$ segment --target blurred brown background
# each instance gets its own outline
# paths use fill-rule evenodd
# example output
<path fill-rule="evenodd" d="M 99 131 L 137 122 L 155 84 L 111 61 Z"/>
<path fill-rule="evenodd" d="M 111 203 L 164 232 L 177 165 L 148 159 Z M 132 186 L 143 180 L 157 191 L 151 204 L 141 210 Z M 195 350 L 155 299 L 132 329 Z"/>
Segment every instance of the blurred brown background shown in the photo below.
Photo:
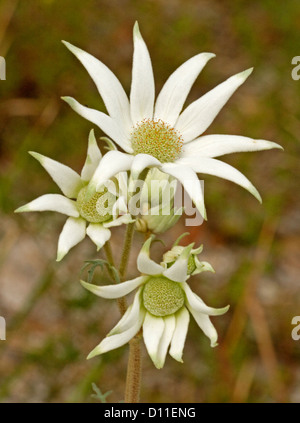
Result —
<path fill-rule="evenodd" d="M 106 111 L 89 75 L 59 40 L 65 39 L 98 57 L 114 71 L 128 92 L 130 88 L 132 51 L 132 26 L 137 19 L 152 58 L 158 92 L 168 75 L 185 60 L 202 51 L 214 52 L 218 56 L 207 65 L 194 85 L 188 101 L 193 100 L 233 74 L 253 66 L 254 73 L 232 98 L 209 129 L 208 133 L 236 134 L 276 141 L 285 148 L 285 152 L 275 151 L 237 154 L 223 158 L 247 175 L 263 196 L 262 206 L 247 192 L 231 183 L 212 177 L 204 177 L 208 222 L 191 230 L 186 242 L 193 240 L 204 245 L 203 260 L 209 260 L 217 274 L 202 274 L 191 282 L 193 289 L 210 305 L 217 307 L 232 304 L 226 316 L 212 319 L 219 332 L 219 347 L 211 349 L 208 341 L 192 320 L 185 348 L 183 366 L 169 357 L 163 370 L 156 370 L 144 352 L 142 402 L 300 402 L 300 341 L 291 339 L 292 317 L 300 314 L 299 277 L 300 264 L 299 155 L 300 119 L 300 82 L 292 79 L 292 58 L 300 54 L 300 1 L 277 2 L 264 0 L 258 2 L 203 0 L 138 1 L 120 0 L 46 0 L 32 1 L 0 0 L 0 55 L 7 59 L 6 81 L 0 81 L 0 211 L 1 215 L 0 282 L 0 314 L 7 320 L 7 341 L 0 341 L 0 402 L 93 402 L 91 384 L 95 383 L 104 392 L 112 390 L 107 401 L 117 402 L 123 399 L 123 394 L 128 350 L 127 346 L 87 362 L 85 356 L 106 334 L 119 318 L 116 305 L 84 291 L 78 283 L 82 261 L 97 257 L 94 246 L 88 239 L 72 250 L 60 264 L 55 263 L 57 239 L 65 218 L 53 213 L 13 215 L 15 208 L 46 192 L 58 192 L 55 185 L 37 162 L 27 154 L 28 150 L 37 151 L 67 164 L 79 171 L 85 158 L 88 133 L 92 125 L 77 115 L 59 99 L 63 95 L 71 95 L 84 104 Z M 183 218 L 179 224 L 162 237 L 168 246 L 185 229 Z M 136 277 L 135 258 L 144 237 L 137 234 L 128 277 Z M 113 245 L 117 260 L 123 235 L 122 229 L 113 231 Z M 164 247 L 157 243 L 152 255 L 159 259 Z M 96 128 L 97 138 L 103 134 Z"/>

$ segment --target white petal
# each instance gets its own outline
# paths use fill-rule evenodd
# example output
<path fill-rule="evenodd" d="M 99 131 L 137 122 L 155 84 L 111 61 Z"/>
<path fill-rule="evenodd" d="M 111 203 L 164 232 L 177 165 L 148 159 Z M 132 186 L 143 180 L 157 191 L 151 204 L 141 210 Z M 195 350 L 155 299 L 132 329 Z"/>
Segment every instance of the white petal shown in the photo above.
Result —
<path fill-rule="evenodd" d="M 215 308 L 209 307 L 205 304 L 201 298 L 194 293 L 192 291 L 187 283 L 184 283 L 182 286 L 186 294 L 187 300 L 189 305 L 195 310 L 201 313 L 213 316 L 221 315 L 227 312 L 229 308 L 229 305 L 225 307 L 221 308 Z"/>
<path fill-rule="evenodd" d="M 109 228 L 119 226 L 123 224 L 126 224 L 131 223 L 135 221 L 131 216 L 130 214 L 126 214 L 119 217 L 108 222 L 104 222 L 103 225 L 105 228 Z"/>
<path fill-rule="evenodd" d="M 178 159 L 176 163 L 169 163 L 161 165 L 161 170 L 169 174 L 179 180 L 201 214 L 205 220 L 206 218 L 206 212 L 204 203 L 204 199 L 201 184 L 195 172 L 189 166 L 185 161 L 181 165 L 180 161 L 185 159 Z"/>
<path fill-rule="evenodd" d="M 159 275 L 163 273 L 164 268 L 152 260 L 151 260 L 149 256 L 150 246 L 153 239 L 153 237 L 149 237 L 143 245 L 137 259 L 137 267 L 140 272 L 149 275 Z"/>
<path fill-rule="evenodd" d="M 117 151 L 110 151 L 106 153 L 100 162 L 89 185 L 89 192 L 93 194 L 96 190 L 101 188 L 104 183 L 119 172 L 128 171 L 131 167 L 134 156 Z"/>
<path fill-rule="evenodd" d="M 137 154 L 134 158 L 131 169 L 131 176 L 133 179 L 137 179 L 140 174 L 145 168 L 149 167 L 158 166 L 158 168 L 161 164 L 161 162 L 157 159 L 150 155 L 146 154 Z"/>
<path fill-rule="evenodd" d="M 163 275 L 169 279 L 173 280 L 172 281 L 181 283 L 186 281 L 189 276 L 187 273 L 188 260 L 189 260 L 190 253 L 194 244 L 190 244 L 190 245 L 184 248 L 184 249 L 173 265 L 169 268 L 163 272 Z"/>
<path fill-rule="evenodd" d="M 143 336 L 144 340 L 148 353 L 155 365 L 156 365 L 156 362 L 159 346 L 160 341 L 164 331 L 165 325 L 163 317 L 157 317 L 150 314 L 150 313 L 146 312 L 146 313 L 143 325 Z"/>
<path fill-rule="evenodd" d="M 69 252 L 70 249 L 76 245 L 85 238 L 86 232 L 86 221 L 81 218 L 77 218 L 69 217 L 66 222 L 59 237 L 58 246 L 57 257 L 57 261 L 61 261 L 65 255 Z"/>
<path fill-rule="evenodd" d="M 82 286 L 94 294 L 100 297 L 109 299 L 113 299 L 122 297 L 128 294 L 138 287 L 147 282 L 148 278 L 149 277 L 141 276 L 131 280 L 127 281 L 119 284 L 100 286 L 95 285 L 81 281 Z"/>
<path fill-rule="evenodd" d="M 194 157 L 195 155 L 203 157 L 216 157 L 228 154 L 239 152 L 259 151 L 272 149 L 274 148 L 283 149 L 280 145 L 273 142 L 241 136 L 231 135 L 207 135 L 196 139 L 188 143 L 184 146 L 184 150 L 180 157 Z"/>
<path fill-rule="evenodd" d="M 134 125 L 144 119 L 148 118 L 152 119 L 153 115 L 153 111 L 155 91 L 153 72 L 150 56 L 146 45 L 139 31 L 138 23 L 136 22 L 134 26 L 133 37 L 134 35 L 134 48 L 132 72 L 132 81 L 130 97 L 131 118 Z"/>
<path fill-rule="evenodd" d="M 86 69 L 93 80 L 104 102 L 108 112 L 112 118 L 121 123 L 125 130 L 128 131 L 131 125 L 129 105 L 128 98 L 120 82 L 110 69 L 100 61 L 88 53 L 74 46 L 67 42 L 63 41 L 66 46 L 78 59 Z"/>
<path fill-rule="evenodd" d="M 163 334 L 162 334 L 157 353 L 156 358 L 154 362 L 155 366 L 159 369 L 163 368 L 165 361 L 167 352 L 172 339 L 173 334 L 175 329 L 175 324 L 176 320 L 174 315 L 164 317 L 164 323 L 165 325 Z"/>
<path fill-rule="evenodd" d="M 111 233 L 109 229 L 104 228 L 102 224 L 92 223 L 90 223 L 86 231 L 87 234 L 90 238 L 97 246 L 97 251 L 99 251 L 103 246 L 110 238 L 111 237 Z"/>
<path fill-rule="evenodd" d="M 139 312 L 138 318 L 134 321 L 133 325 L 125 331 L 111 336 L 107 336 L 95 349 L 91 351 L 87 358 L 89 359 L 97 355 L 99 355 L 112 350 L 120 347 L 124 345 L 132 339 L 139 331 L 142 325 L 145 316 L 145 312 L 142 308 Z"/>
<path fill-rule="evenodd" d="M 41 196 L 27 204 L 19 208 L 14 212 L 20 212 L 43 211 L 53 211 L 61 213 L 70 216 L 75 217 L 79 217 L 79 213 L 77 209 L 76 202 L 68 198 L 67 198 L 60 194 L 48 194 Z"/>
<path fill-rule="evenodd" d="M 112 210 L 112 216 L 116 219 L 119 214 L 127 214 L 128 211 L 127 206 L 126 199 L 122 196 L 118 198 L 114 204 Z"/>
<path fill-rule="evenodd" d="M 49 158 L 38 153 L 34 152 L 28 152 L 37 160 L 38 160 L 51 177 L 61 190 L 63 194 L 70 198 L 76 198 L 80 189 L 83 187 L 83 184 L 80 177 L 74 170 L 67 166 Z"/>
<path fill-rule="evenodd" d="M 218 337 L 218 335 L 216 330 L 211 322 L 209 317 L 208 316 L 208 315 L 203 314 L 195 310 L 187 304 L 188 305 L 186 305 L 188 309 L 193 316 L 198 325 L 202 330 L 207 337 L 209 338 L 211 343 L 211 347 L 215 347 L 219 344 L 217 343 Z"/>
<path fill-rule="evenodd" d="M 82 169 L 81 176 L 82 180 L 87 181 L 89 181 L 93 175 L 101 159 L 102 155 L 97 143 L 94 132 L 94 130 L 91 130 L 89 136 L 87 155 L 85 163 Z"/>
<path fill-rule="evenodd" d="M 209 126 L 222 108 L 240 85 L 245 81 L 252 71 L 252 68 L 231 77 L 207 93 L 187 107 L 179 117 L 175 127 L 182 135 L 185 141 L 188 142 L 192 140 L 204 132 Z"/>
<path fill-rule="evenodd" d="M 211 265 L 211 264 L 205 261 L 199 261 L 199 259 L 195 256 L 194 255 L 194 259 L 196 267 L 196 268 L 192 273 L 192 275 L 196 275 L 203 272 L 207 271 L 215 273 L 215 271 Z"/>
<path fill-rule="evenodd" d="M 134 300 L 132 305 L 130 305 L 116 326 L 109 332 L 108 336 L 114 335 L 125 331 L 135 324 L 139 317 L 141 306 L 141 298 L 142 288 L 141 286 L 135 295 Z"/>
<path fill-rule="evenodd" d="M 185 307 L 181 307 L 183 308 L 177 312 L 175 316 L 176 318 L 176 325 L 174 333 L 172 339 L 170 348 L 169 353 L 174 359 L 180 362 L 183 362 L 182 358 L 183 350 L 188 329 L 190 317 L 189 318 L 189 313 Z"/>
<path fill-rule="evenodd" d="M 123 131 L 121 127 L 109 116 L 99 111 L 82 105 L 72 97 L 62 97 L 62 101 L 63 100 L 68 103 L 71 108 L 77 113 L 84 118 L 98 126 L 98 127 L 110 137 L 123 149 L 128 152 L 133 152 L 128 139 L 128 133 Z"/>
<path fill-rule="evenodd" d="M 183 158 L 178 160 L 178 164 L 179 163 L 186 166 L 190 166 L 195 172 L 218 176 L 218 177 L 229 180 L 241 186 L 247 190 L 260 202 L 262 202 L 260 195 L 257 190 L 247 178 L 239 171 L 230 165 L 217 159 L 197 157 L 191 157 L 189 158 Z"/>
<path fill-rule="evenodd" d="M 191 88 L 199 74 L 209 60 L 216 55 L 209 53 L 202 53 L 193 57 L 181 65 L 167 80 L 157 98 L 155 108 L 155 117 L 167 122 L 172 126 L 174 126 L 189 93 Z"/>

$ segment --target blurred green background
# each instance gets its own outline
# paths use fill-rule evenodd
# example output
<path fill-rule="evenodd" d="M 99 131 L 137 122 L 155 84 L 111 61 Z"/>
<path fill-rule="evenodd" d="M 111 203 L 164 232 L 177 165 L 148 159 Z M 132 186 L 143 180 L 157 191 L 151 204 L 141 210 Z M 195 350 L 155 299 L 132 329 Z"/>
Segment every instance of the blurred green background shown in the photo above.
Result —
<path fill-rule="evenodd" d="M 114 71 L 128 93 L 130 88 L 132 52 L 132 26 L 137 19 L 153 60 L 157 92 L 172 71 L 191 56 L 204 51 L 214 52 L 217 56 L 204 69 L 194 86 L 188 100 L 192 101 L 231 75 L 253 66 L 254 72 L 221 112 L 207 132 L 242 135 L 272 140 L 281 144 L 285 150 L 231 155 L 223 159 L 247 175 L 263 196 L 262 206 L 247 192 L 229 182 L 205 176 L 205 192 L 208 220 L 203 226 L 190 228 L 191 235 L 185 240 L 205 244 L 202 259 L 211 262 L 217 274 L 204 274 L 191 282 L 192 288 L 210 305 L 217 307 L 231 304 L 230 311 L 224 316 L 212 319 L 219 333 L 219 347 L 211 349 L 208 341 L 192 320 L 185 348 L 183 366 L 169 357 L 163 370 L 156 370 L 144 350 L 142 402 L 300 402 L 300 342 L 291 339 L 292 317 L 300 314 L 299 277 L 300 264 L 299 153 L 300 121 L 300 82 L 292 79 L 292 58 L 300 54 L 300 4 L 298 0 L 283 2 L 270 1 L 164 0 L 143 1 L 115 0 L 38 0 L 32 1 L 0 0 L 0 55 L 6 58 L 7 70 L 6 81 L 0 81 L 0 214 L 1 219 L 0 278 L 0 314 L 7 319 L 7 341 L 0 341 L 0 402 L 93 402 L 91 384 L 95 383 L 103 392 L 113 390 L 107 401 L 117 402 L 123 399 L 128 346 L 89 361 L 84 358 L 119 319 L 117 305 L 84 291 L 78 283 L 82 261 L 97 257 L 94 247 L 88 239 L 72 250 L 60 264 L 55 263 L 57 239 L 65 218 L 53 213 L 13 215 L 15 208 L 46 192 L 58 192 L 54 183 L 27 151 L 34 150 L 63 162 L 79 171 L 85 158 L 88 133 L 92 126 L 59 99 L 63 95 L 73 96 L 84 104 L 106 111 L 89 75 L 59 40 L 65 39 L 98 57 Z M 144 237 L 137 234 L 127 277 L 136 277 L 135 259 Z M 182 218 L 176 227 L 162 237 L 168 246 L 186 229 Z M 112 243 L 117 260 L 124 230 L 114 229 Z M 164 247 L 157 243 L 152 255 L 159 259 Z M 97 137 L 103 135 L 95 127 Z"/>

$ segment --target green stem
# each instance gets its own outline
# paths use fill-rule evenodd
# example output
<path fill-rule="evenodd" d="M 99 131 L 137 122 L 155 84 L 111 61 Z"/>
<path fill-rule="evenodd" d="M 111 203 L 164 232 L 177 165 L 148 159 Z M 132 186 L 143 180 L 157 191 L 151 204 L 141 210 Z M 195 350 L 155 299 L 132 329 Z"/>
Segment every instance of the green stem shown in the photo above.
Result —
<path fill-rule="evenodd" d="M 127 225 L 124 244 L 119 268 L 119 272 L 121 279 L 124 279 L 129 259 L 130 251 L 132 243 L 134 228 L 135 223 L 133 222 Z"/>
<path fill-rule="evenodd" d="M 141 355 L 140 336 L 138 333 L 129 343 L 129 355 L 127 368 L 127 372 L 125 392 L 125 403 L 138 403 L 140 398 L 141 376 Z M 120 276 L 123 280 L 127 269 L 132 242 L 134 230 L 134 223 L 129 223 L 127 227 L 121 260 L 119 270 Z"/>
<path fill-rule="evenodd" d="M 109 241 L 107 241 L 104 246 L 104 248 L 108 263 L 113 266 L 115 267 L 115 264 L 112 252 L 111 246 Z M 125 312 L 127 308 L 127 306 L 126 299 L 123 297 L 117 299 L 118 308 L 119 308 L 121 314 L 122 316 Z M 108 271 L 111 278 L 113 280 L 117 283 L 118 282 L 116 279 L 114 274 L 110 268 L 108 268 Z"/>
<path fill-rule="evenodd" d="M 127 369 L 127 373 L 125 393 L 125 403 L 138 403 L 140 399 L 141 377 L 141 353 L 140 336 L 138 333 L 129 343 L 130 350 L 129 351 L 129 355 Z"/>

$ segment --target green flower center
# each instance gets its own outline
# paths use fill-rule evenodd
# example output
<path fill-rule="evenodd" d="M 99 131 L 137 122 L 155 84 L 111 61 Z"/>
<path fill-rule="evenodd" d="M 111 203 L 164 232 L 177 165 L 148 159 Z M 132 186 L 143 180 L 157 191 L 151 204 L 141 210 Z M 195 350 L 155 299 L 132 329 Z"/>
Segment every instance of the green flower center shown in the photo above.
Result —
<path fill-rule="evenodd" d="M 159 316 L 161 317 L 173 314 L 180 309 L 183 305 L 185 300 L 185 296 L 184 292 L 179 283 L 170 280 L 162 276 L 152 277 L 145 285 L 143 292 L 143 300 L 145 308 L 152 314 L 155 316 Z"/>
<path fill-rule="evenodd" d="M 131 142 L 134 154 L 135 155 L 143 153 L 151 155 L 161 161 L 162 163 L 173 162 L 179 157 L 182 150 L 183 140 L 180 134 L 171 126 L 159 119 L 159 120 L 145 119 L 136 125 L 131 134 Z"/>
<path fill-rule="evenodd" d="M 107 189 L 103 190 L 105 191 L 95 193 L 87 202 L 86 200 L 87 186 L 80 190 L 77 199 L 77 204 L 80 215 L 89 222 L 94 223 L 100 223 L 104 222 L 108 220 L 112 217 L 112 211 L 115 200 L 115 196 L 107 191 Z"/>

